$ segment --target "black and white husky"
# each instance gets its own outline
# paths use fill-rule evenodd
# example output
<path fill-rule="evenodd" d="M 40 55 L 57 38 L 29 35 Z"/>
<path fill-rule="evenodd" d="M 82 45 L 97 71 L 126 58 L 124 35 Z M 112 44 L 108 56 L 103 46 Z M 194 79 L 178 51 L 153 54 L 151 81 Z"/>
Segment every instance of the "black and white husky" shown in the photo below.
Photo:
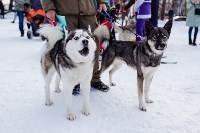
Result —
<path fill-rule="evenodd" d="M 112 40 L 112 35 L 108 38 L 103 38 L 102 36 L 106 37 L 104 34 L 106 33 L 107 27 L 101 26 L 96 29 L 94 33 L 99 36 L 100 39 L 104 40 L 108 39 L 109 40 L 109 44 L 104 52 L 102 56 L 101 71 L 102 74 L 110 65 L 114 64 L 113 68 L 109 71 L 110 79 L 110 83 L 111 85 L 115 85 L 112 80 L 112 76 L 115 71 L 120 67 L 113 62 L 118 61 L 120 61 L 118 60 L 125 62 L 129 67 L 134 68 L 137 70 L 137 77 L 138 91 L 139 107 L 142 111 L 146 111 L 146 108 L 145 103 L 150 103 L 154 102 L 149 98 L 149 91 L 151 82 L 154 74 L 160 65 L 161 60 L 163 53 L 167 46 L 167 42 L 169 38 L 172 26 L 172 22 L 171 20 L 167 22 L 163 28 L 159 27 L 160 28 L 154 28 L 149 21 L 146 21 L 145 26 L 146 34 L 146 38 L 143 42 L 121 41 Z M 145 95 L 145 101 L 145 102 L 144 103 L 144 99 L 143 95 Z M 143 85 L 144 83 L 144 87 L 143 89 Z"/>
<path fill-rule="evenodd" d="M 95 53 L 96 48 L 96 44 L 91 33 L 90 27 L 88 30 L 79 29 L 72 31 L 65 31 L 65 39 L 62 31 L 58 26 L 54 27 L 50 25 L 45 25 L 37 32 L 39 33 L 46 38 L 47 38 L 47 42 L 43 49 L 43 52 L 41 58 L 41 66 L 45 84 L 45 102 L 48 107 L 53 104 L 50 98 L 50 84 L 53 74 L 57 71 L 58 74 L 56 82 L 56 92 L 60 92 L 59 83 L 60 77 L 63 84 L 63 87 L 66 105 L 67 113 L 67 118 L 70 120 L 74 120 L 76 117 L 72 109 L 72 93 L 74 86 L 80 83 L 80 88 L 82 89 L 83 99 L 83 106 L 82 113 L 87 116 L 90 114 L 89 109 L 89 94 L 91 86 L 90 87 L 90 82 L 92 78 L 93 69 Z"/>

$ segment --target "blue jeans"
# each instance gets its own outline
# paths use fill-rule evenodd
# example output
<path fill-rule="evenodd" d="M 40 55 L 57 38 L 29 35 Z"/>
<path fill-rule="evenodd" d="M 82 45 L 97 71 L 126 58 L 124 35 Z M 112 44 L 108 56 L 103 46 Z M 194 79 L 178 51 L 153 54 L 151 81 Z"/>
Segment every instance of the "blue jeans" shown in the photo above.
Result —
<path fill-rule="evenodd" d="M 24 23 L 23 25 L 24 20 L 24 16 L 25 12 L 23 11 L 17 11 L 17 13 L 19 20 L 19 29 L 22 35 L 22 32 L 24 35 Z"/>
<path fill-rule="evenodd" d="M 144 30 L 145 26 L 145 21 L 148 19 L 137 19 L 136 22 L 136 34 L 140 35 L 142 37 L 146 36 L 145 35 L 145 30 L 144 32 L 145 28 Z M 136 41 L 139 42 L 137 41 L 142 41 L 140 37 L 136 37 Z"/>

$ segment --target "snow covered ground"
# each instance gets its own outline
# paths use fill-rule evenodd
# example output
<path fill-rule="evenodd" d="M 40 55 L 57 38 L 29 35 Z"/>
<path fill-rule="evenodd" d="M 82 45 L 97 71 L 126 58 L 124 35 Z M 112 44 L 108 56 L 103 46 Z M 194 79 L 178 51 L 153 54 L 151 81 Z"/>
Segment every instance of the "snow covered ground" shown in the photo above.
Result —
<path fill-rule="evenodd" d="M 106 93 L 91 89 L 90 100 L 91 115 L 87 117 L 81 114 L 82 98 L 81 94 L 73 97 L 73 105 L 77 118 L 74 122 L 66 119 L 66 113 L 63 92 L 58 94 L 54 92 L 54 83 L 52 83 L 51 96 L 54 103 L 51 107 L 44 106 L 44 84 L 40 69 L 40 51 L 44 43 L 38 37 L 31 40 L 19 37 L 18 24 L 11 24 L 13 14 L 11 14 L 4 20 L 0 20 L 0 133 L 199 133 L 200 131 L 200 45 L 196 46 L 189 46 L 187 34 L 188 27 L 185 26 L 185 22 L 174 22 L 173 28 L 167 49 L 165 53 L 167 57 L 162 59 L 162 61 L 177 61 L 177 64 L 162 64 L 154 77 L 151 87 L 151 96 L 155 103 L 147 104 L 147 112 L 143 112 L 138 109 L 137 89 L 136 80 L 136 72 L 124 65 L 114 76 L 117 86 L 115 87 L 110 87 L 110 91 Z M 108 84 L 108 71 L 102 75 L 102 81 Z M 165 22 L 159 21 L 161 27 Z M 198 38 L 198 44 L 200 41 L 200 32 Z"/>

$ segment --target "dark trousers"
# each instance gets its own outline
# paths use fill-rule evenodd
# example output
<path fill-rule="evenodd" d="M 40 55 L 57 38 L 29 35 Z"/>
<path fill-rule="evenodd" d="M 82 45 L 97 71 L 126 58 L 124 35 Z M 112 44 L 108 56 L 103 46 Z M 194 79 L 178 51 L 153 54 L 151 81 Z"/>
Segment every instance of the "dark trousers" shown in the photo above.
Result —
<path fill-rule="evenodd" d="M 138 36 L 136 36 L 136 41 L 138 42 L 143 40 L 140 38 L 145 36 L 145 30 L 144 32 L 145 28 L 144 30 L 145 26 L 145 21 L 149 19 L 137 19 L 136 22 L 136 34 L 140 35 Z M 142 37 L 139 37 L 140 36 Z"/>
<path fill-rule="evenodd" d="M 1 9 L 1 18 L 5 19 L 4 18 L 4 7 L 1 7 L 0 11 Z"/>
<path fill-rule="evenodd" d="M 19 19 L 19 29 L 22 35 L 23 33 L 24 35 L 24 23 L 23 25 L 24 20 L 24 16 L 25 12 L 23 11 L 17 11 L 17 15 Z"/>
<path fill-rule="evenodd" d="M 189 37 L 189 41 L 192 42 L 192 33 L 193 27 L 189 27 L 189 32 L 188 30 Z M 198 33 L 198 27 L 194 27 L 195 31 L 194 30 L 194 35 L 193 42 L 196 42 L 196 38 Z"/>

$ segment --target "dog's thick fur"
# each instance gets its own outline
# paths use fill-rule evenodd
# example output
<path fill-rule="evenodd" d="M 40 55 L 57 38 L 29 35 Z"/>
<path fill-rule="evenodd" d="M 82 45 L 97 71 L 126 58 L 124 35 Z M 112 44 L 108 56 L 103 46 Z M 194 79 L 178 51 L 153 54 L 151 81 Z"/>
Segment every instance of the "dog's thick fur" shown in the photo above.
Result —
<path fill-rule="evenodd" d="M 126 63 L 129 67 L 134 68 L 137 70 L 137 77 L 138 91 L 139 107 L 142 111 L 146 111 L 146 108 L 143 96 L 145 93 L 145 99 L 146 103 L 150 103 L 154 102 L 149 98 L 149 91 L 151 82 L 154 74 L 158 68 L 160 64 L 163 53 L 167 46 L 167 42 L 169 38 L 172 26 L 172 22 L 171 20 L 167 22 L 163 28 L 159 27 L 160 28 L 154 28 L 149 21 L 146 21 L 145 25 L 146 35 L 146 39 L 142 42 L 120 41 L 112 40 L 112 38 L 109 39 L 109 44 L 102 56 L 101 71 L 102 74 L 109 66 L 113 64 L 115 65 L 117 63 L 113 63 L 117 60 L 120 60 Z M 109 72 L 110 76 L 110 83 L 111 85 L 115 85 L 112 80 L 112 76 L 115 71 L 119 68 L 118 66 L 114 66 Z M 103 27 L 98 27 L 95 32 L 94 33 L 98 33 L 100 32 L 96 32 L 97 31 Z M 103 35 L 99 34 L 97 35 L 101 36 Z M 144 85 L 144 90 L 143 87 L 143 83 Z"/>
<path fill-rule="evenodd" d="M 57 71 L 58 75 L 56 81 L 56 86 L 55 91 L 60 93 L 59 85 L 60 77 L 63 84 L 63 87 L 66 104 L 67 114 L 68 112 L 67 118 L 70 120 L 74 120 L 76 117 L 72 109 L 72 93 L 74 86 L 80 83 L 80 88 L 82 89 L 83 99 L 83 107 L 82 111 L 85 116 L 90 115 L 89 108 L 89 94 L 91 86 L 90 87 L 90 82 L 92 78 L 93 69 L 95 52 L 96 48 L 96 44 L 94 40 L 90 30 L 85 30 L 79 29 L 72 31 L 65 31 L 65 38 L 63 37 L 63 33 L 59 26 L 54 27 L 50 25 L 45 25 L 37 32 L 46 38 L 47 38 L 47 42 L 43 49 L 41 60 L 41 66 L 45 84 L 45 102 L 48 107 L 53 104 L 50 98 L 50 84 L 53 74 Z"/>

